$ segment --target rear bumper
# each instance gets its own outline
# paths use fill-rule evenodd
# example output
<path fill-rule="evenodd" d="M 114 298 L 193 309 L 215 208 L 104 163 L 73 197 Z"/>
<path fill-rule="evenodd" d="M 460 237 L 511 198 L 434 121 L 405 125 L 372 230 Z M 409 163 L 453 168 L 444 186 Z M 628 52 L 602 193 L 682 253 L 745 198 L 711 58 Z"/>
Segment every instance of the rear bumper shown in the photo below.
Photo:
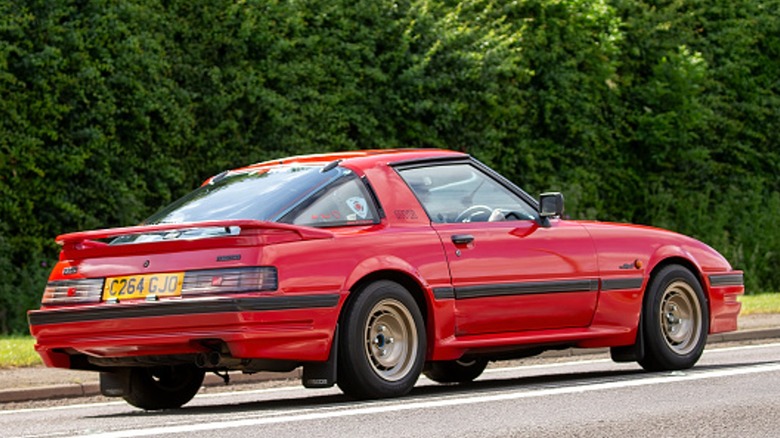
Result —
<path fill-rule="evenodd" d="M 94 357 L 111 358 L 156 355 L 172 355 L 191 354 L 208 351 L 204 343 L 223 342 L 233 357 L 301 361 L 322 361 L 327 360 L 338 316 L 340 294 L 313 294 L 290 296 L 279 295 L 233 298 L 206 298 L 152 302 L 140 302 L 58 309 L 43 309 L 29 312 L 30 329 L 37 342 L 35 347 L 47 366 L 71 368 L 70 355 L 81 354 Z"/>

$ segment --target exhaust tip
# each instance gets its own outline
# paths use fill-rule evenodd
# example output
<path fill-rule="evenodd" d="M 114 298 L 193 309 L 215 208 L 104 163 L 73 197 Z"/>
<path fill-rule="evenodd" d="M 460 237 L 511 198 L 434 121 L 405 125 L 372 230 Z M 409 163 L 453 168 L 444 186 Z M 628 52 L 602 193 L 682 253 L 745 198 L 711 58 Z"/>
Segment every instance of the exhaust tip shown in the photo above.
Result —
<path fill-rule="evenodd" d="M 207 353 L 207 362 L 208 366 L 213 367 L 217 367 L 221 365 L 223 361 L 222 355 L 218 352 L 214 351 Z"/>
<path fill-rule="evenodd" d="M 202 368 L 217 368 L 223 364 L 223 356 L 218 352 L 212 351 L 210 352 L 202 352 L 198 354 L 195 358 L 195 363 L 197 367 Z"/>

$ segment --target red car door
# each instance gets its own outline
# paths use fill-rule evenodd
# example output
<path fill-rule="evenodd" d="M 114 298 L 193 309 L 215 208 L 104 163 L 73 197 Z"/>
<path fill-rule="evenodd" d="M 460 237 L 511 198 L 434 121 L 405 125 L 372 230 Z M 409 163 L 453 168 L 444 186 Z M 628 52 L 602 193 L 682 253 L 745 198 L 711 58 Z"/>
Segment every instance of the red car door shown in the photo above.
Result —
<path fill-rule="evenodd" d="M 534 220 L 486 223 L 450 224 L 434 224 L 447 253 L 456 302 L 456 334 L 473 334 L 580 327 L 588 326 L 594 313 L 598 295 L 598 278 L 594 248 L 589 235 L 581 226 L 551 220 L 550 227 L 540 227 Z"/>
<path fill-rule="evenodd" d="M 555 219 L 548 221 L 542 220 L 523 192 L 482 166 L 471 162 L 449 162 L 399 169 L 401 175 L 412 189 L 431 218 L 433 227 L 440 236 L 449 264 L 456 309 L 456 334 L 463 335 L 586 327 L 590 324 L 597 303 L 599 284 L 595 248 L 589 233 L 580 224 Z"/>

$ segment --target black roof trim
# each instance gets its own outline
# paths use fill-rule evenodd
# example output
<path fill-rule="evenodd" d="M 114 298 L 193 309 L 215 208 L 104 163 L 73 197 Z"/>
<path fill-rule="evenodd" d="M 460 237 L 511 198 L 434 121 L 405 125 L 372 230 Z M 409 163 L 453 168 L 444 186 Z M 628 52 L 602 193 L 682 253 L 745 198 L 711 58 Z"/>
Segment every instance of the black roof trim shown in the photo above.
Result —
<path fill-rule="evenodd" d="M 472 163 L 474 158 L 469 155 L 464 155 L 460 156 L 449 156 L 433 157 L 419 158 L 388 163 L 388 165 L 394 168 L 410 169 L 411 168 L 422 167 L 439 164 L 449 164 L 456 162 Z"/>

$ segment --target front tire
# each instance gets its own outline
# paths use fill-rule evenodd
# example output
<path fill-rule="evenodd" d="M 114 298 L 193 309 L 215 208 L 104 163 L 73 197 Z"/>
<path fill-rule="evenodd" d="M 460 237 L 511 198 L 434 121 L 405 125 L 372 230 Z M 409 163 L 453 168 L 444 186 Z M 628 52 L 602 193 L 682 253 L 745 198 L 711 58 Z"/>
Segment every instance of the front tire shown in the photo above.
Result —
<path fill-rule="evenodd" d="M 428 369 L 423 373 L 431 380 L 441 383 L 465 383 L 470 382 L 480 376 L 486 367 L 488 362 L 486 359 L 480 359 L 443 361 L 430 363 Z"/>
<path fill-rule="evenodd" d="M 191 400 L 201 387 L 204 378 L 205 372 L 193 365 L 178 365 L 174 366 L 140 367 L 131 368 L 125 375 L 127 380 L 127 390 L 123 397 L 130 405 L 146 410 L 174 409 L 179 408 Z"/>
<path fill-rule="evenodd" d="M 677 370 L 690 368 L 695 365 L 704 350 L 709 330 L 709 315 L 707 302 L 700 283 L 690 271 L 679 265 L 669 265 L 659 271 L 652 280 L 644 303 L 642 320 L 645 344 L 645 354 L 638 362 L 645 370 L 652 371 Z"/>
<path fill-rule="evenodd" d="M 339 349 L 337 384 L 345 394 L 358 399 L 395 397 L 407 394 L 415 384 L 422 370 L 426 349 L 426 340 L 424 323 L 420 310 L 409 292 L 398 283 L 382 280 L 370 284 L 358 291 L 355 300 L 345 309 Z"/>

